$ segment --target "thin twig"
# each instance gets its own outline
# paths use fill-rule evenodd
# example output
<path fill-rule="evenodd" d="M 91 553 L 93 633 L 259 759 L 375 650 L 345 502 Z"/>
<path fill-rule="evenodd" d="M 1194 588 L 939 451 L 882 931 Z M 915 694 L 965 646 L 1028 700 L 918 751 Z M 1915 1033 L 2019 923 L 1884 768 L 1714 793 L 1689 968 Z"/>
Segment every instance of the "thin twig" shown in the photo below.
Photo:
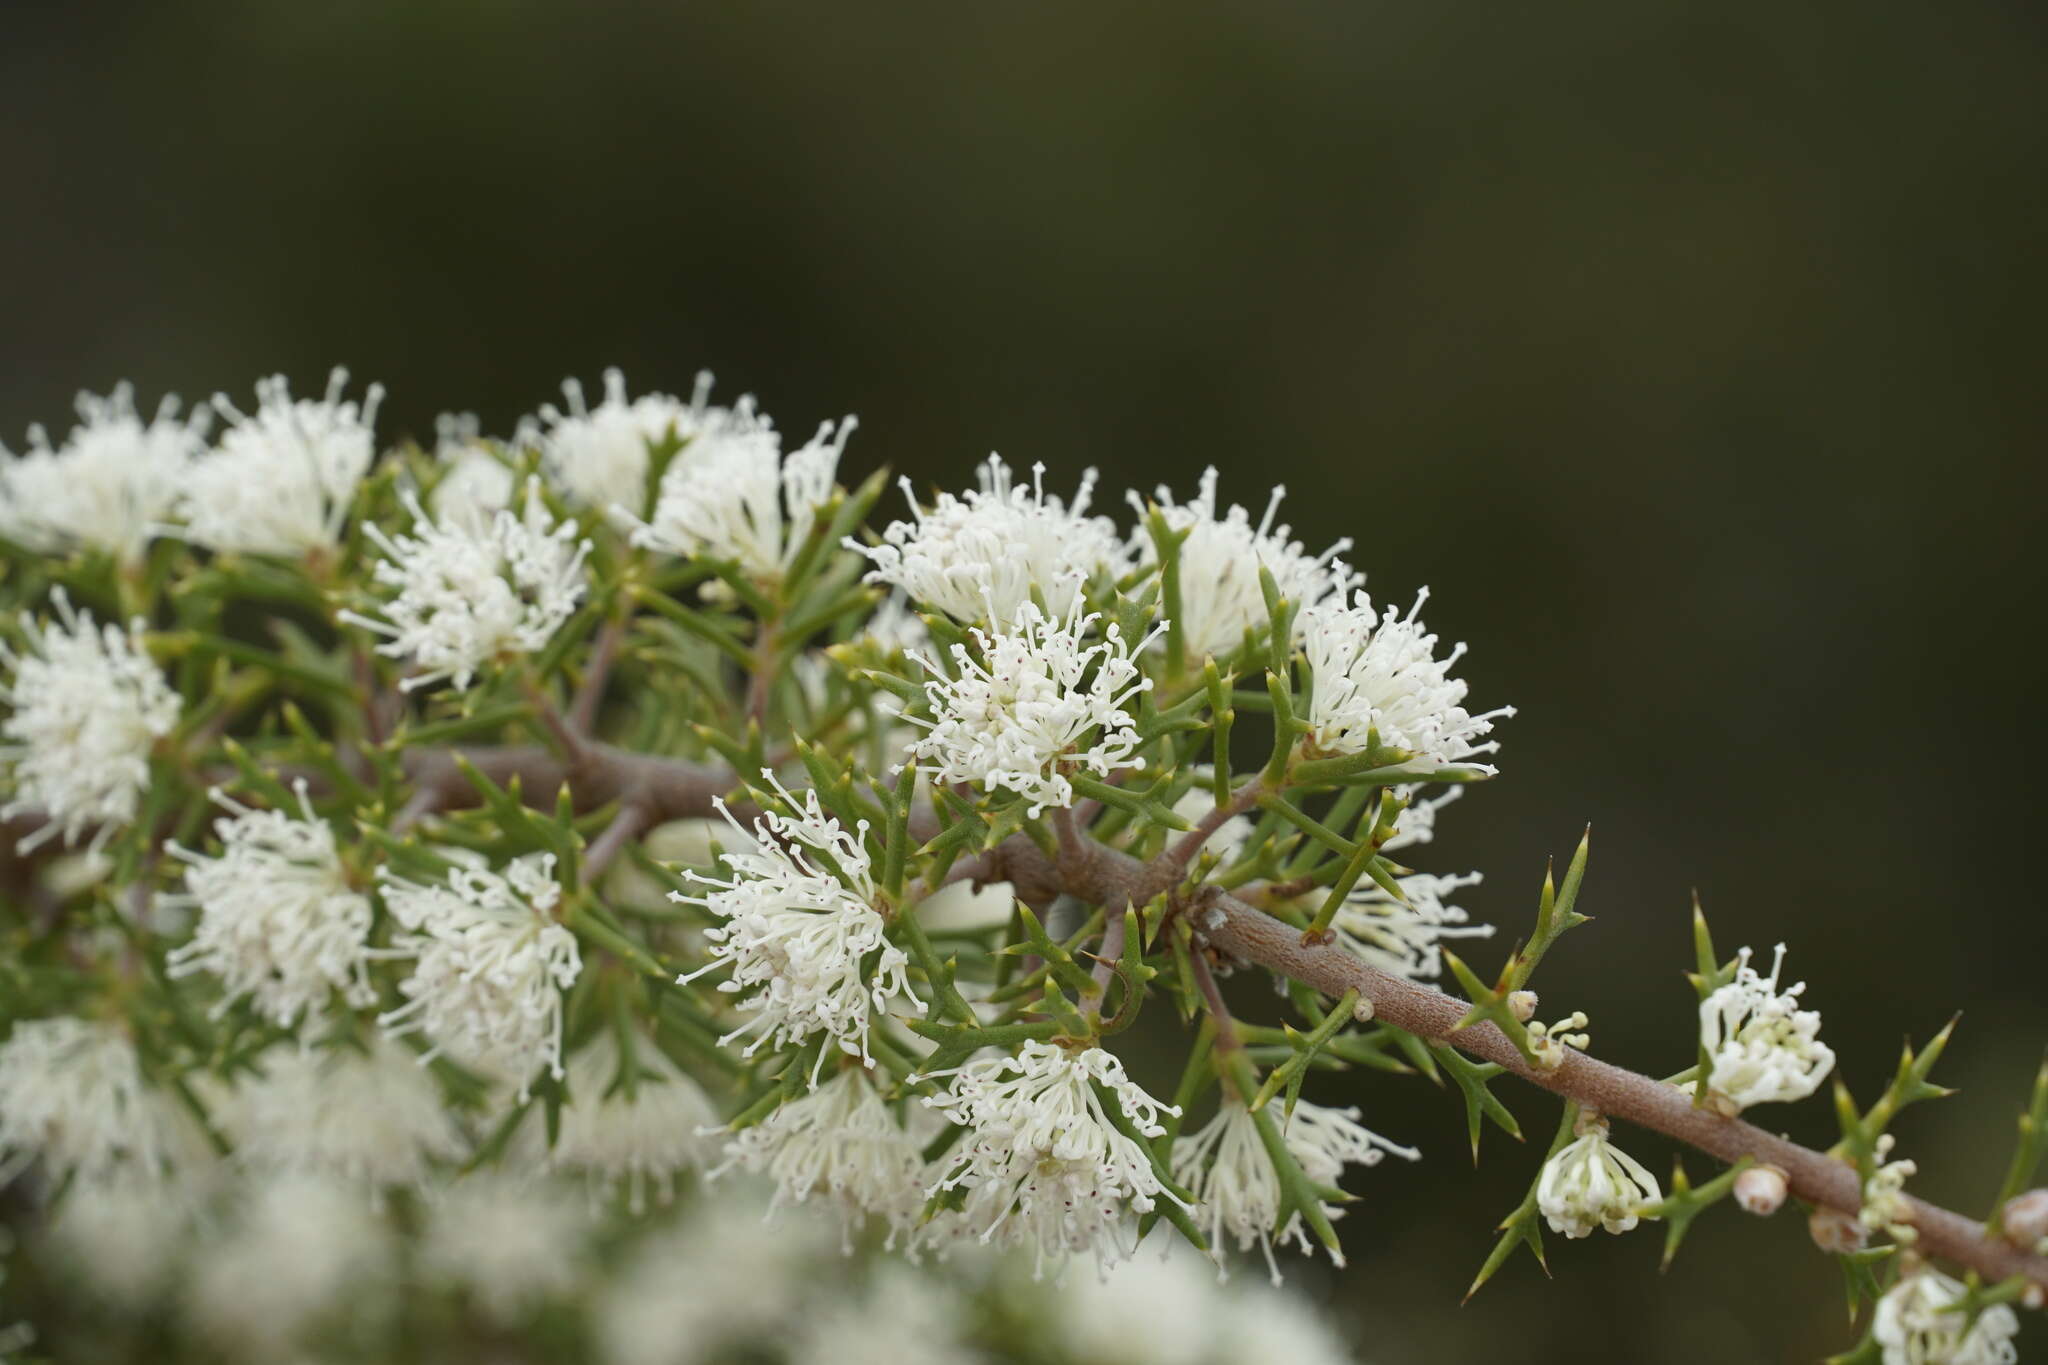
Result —
<path fill-rule="evenodd" d="M 586 737 L 592 734 L 609 676 L 626 634 L 625 618 L 615 617 L 606 622 L 592 648 L 583 677 L 572 700 L 566 722 L 578 734 Z"/>
<path fill-rule="evenodd" d="M 629 803 L 622 806 L 613 819 L 586 850 L 582 862 L 583 877 L 586 884 L 594 883 L 629 842 L 645 830 L 652 822 L 651 812 L 643 804 Z"/>

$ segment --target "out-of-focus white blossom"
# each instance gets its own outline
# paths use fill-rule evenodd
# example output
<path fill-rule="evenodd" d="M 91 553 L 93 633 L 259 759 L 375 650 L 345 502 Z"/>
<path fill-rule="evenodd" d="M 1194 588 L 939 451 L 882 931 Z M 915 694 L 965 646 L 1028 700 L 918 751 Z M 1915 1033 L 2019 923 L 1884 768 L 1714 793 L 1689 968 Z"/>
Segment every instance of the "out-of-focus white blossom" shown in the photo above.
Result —
<path fill-rule="evenodd" d="M 1701 1044 L 1711 1062 L 1710 1089 L 1740 1109 L 1757 1103 L 1794 1101 L 1811 1095 L 1833 1069 L 1835 1054 L 1818 1038 L 1821 1022 L 1820 1012 L 1797 1009 L 1797 1002 L 1806 985 L 1802 981 L 1781 992 L 1777 988 L 1787 946 L 1776 945 L 1773 973 L 1766 979 L 1750 966 L 1751 948 L 1741 948 L 1735 980 L 1711 993 L 1699 1006 Z"/>
<path fill-rule="evenodd" d="M 1169 488 L 1159 487 L 1153 496 L 1170 531 L 1187 536 L 1179 548 L 1179 623 L 1191 659 L 1225 655 L 1241 644 L 1247 631 L 1263 632 L 1268 616 L 1260 580 L 1261 566 L 1272 574 L 1282 595 L 1297 607 L 1306 608 L 1343 595 L 1363 583 L 1363 577 L 1335 557 L 1350 549 L 1350 539 L 1341 539 L 1320 555 L 1308 554 L 1286 525 L 1273 523 L 1286 489 L 1275 487 L 1262 518 L 1255 525 L 1244 507 L 1231 505 L 1219 515 L 1217 505 L 1217 470 L 1210 466 L 1200 478 L 1197 495 L 1186 503 L 1174 503 Z M 1134 558 L 1147 565 L 1157 561 L 1157 547 L 1142 525 L 1133 535 Z M 1148 514 L 1144 500 L 1134 491 L 1127 496 L 1141 518 Z"/>
<path fill-rule="evenodd" d="M 1241 854 L 1254 828 L 1252 822 L 1244 815 L 1231 815 L 1201 843 L 1201 851 L 1214 859 L 1217 867 L 1227 867 L 1235 863 Z M 1197 823 L 1216 809 L 1213 789 L 1209 784 L 1209 772 L 1198 770 L 1196 785 L 1178 799 L 1172 808 L 1174 813 L 1192 824 Z"/>
<path fill-rule="evenodd" d="M 791 564 L 815 527 L 819 510 L 831 499 L 839 459 L 856 423 L 850 416 L 837 425 L 824 423 L 810 442 L 785 456 L 780 452 L 780 437 L 769 422 L 755 413 L 750 401 L 744 400 L 727 415 L 702 427 L 681 456 L 665 470 L 652 520 L 633 529 L 632 543 L 671 554 L 734 561 L 752 578 L 765 581 L 778 578 Z"/>
<path fill-rule="evenodd" d="M 933 659 L 914 655 L 932 676 L 924 685 L 934 716 L 906 718 L 926 729 L 912 747 L 920 770 L 937 783 L 969 782 L 989 791 L 1010 790 L 1030 801 L 1030 814 L 1072 805 L 1075 795 L 1068 774 L 1082 768 L 1105 777 L 1121 765 L 1143 766 L 1133 755 L 1139 740 L 1129 706 L 1135 696 L 1153 686 L 1132 659 L 1146 641 L 1133 648 L 1113 622 L 1100 642 L 1083 643 L 1098 614 L 1081 615 L 1077 607 L 1063 617 L 1047 615 L 1028 602 L 1017 609 L 1014 626 L 992 631 L 972 630 L 982 660 L 957 643 L 952 649 L 953 677 L 945 677 Z"/>
<path fill-rule="evenodd" d="M 179 506 L 186 539 L 217 551 L 294 557 L 335 547 L 356 489 L 374 461 L 374 419 L 384 390 L 372 384 L 361 404 L 343 398 L 348 371 L 336 368 L 322 399 L 293 399 L 283 375 L 257 383 L 258 406 L 254 414 L 242 414 L 225 395 L 216 395 L 214 405 L 230 423 L 212 452 L 192 462 L 185 475 Z"/>
<path fill-rule="evenodd" d="M 1553 1154 L 1542 1167 L 1537 1186 L 1537 1206 L 1551 1229 L 1573 1239 L 1587 1237 L 1595 1227 L 1604 1227 L 1612 1235 L 1635 1228 L 1641 1216 L 1638 1210 L 1662 1200 L 1660 1183 L 1643 1165 L 1608 1141 L 1608 1124 L 1602 1119 L 1581 1120 L 1581 1135 Z"/>
<path fill-rule="evenodd" d="M 907 596 L 898 589 L 882 600 L 863 628 L 861 637 L 885 651 L 912 655 L 929 650 L 930 634 L 924 622 L 912 608 Z"/>
<path fill-rule="evenodd" d="M 1129 1257 L 1136 1248 L 1136 1216 L 1152 1210 L 1159 1199 L 1181 1202 L 1161 1181 L 1148 1150 L 1110 1121 L 1096 1088 L 1107 1090 L 1129 1124 L 1147 1138 L 1162 1134 L 1159 1113 L 1178 1114 L 1177 1107 L 1163 1106 L 1126 1077 L 1120 1059 L 1094 1046 L 1073 1053 L 1049 1042 L 1027 1041 L 1017 1054 L 977 1060 L 930 1077 L 949 1079 L 946 1089 L 922 1101 L 968 1131 L 940 1167 L 947 1171 L 927 1193 L 956 1190 L 963 1192 L 962 1226 L 985 1241 L 1030 1248 L 1038 1270 L 1072 1253 L 1091 1252 L 1102 1267 Z"/>
<path fill-rule="evenodd" d="M 546 404 L 540 409 L 541 428 L 522 434 L 522 440 L 538 443 L 549 479 L 578 502 L 609 515 L 617 509 L 636 516 L 646 507 L 651 445 L 695 437 L 706 418 L 712 378 L 708 371 L 698 374 L 693 398 L 688 402 L 657 392 L 629 399 L 623 374 L 615 368 L 604 372 L 604 398 L 595 408 L 587 405 L 581 382 L 571 377 L 563 385 L 567 411 Z"/>
<path fill-rule="evenodd" d="M 702 968 L 679 978 L 682 983 L 723 967 L 731 970 L 718 989 L 738 996 L 735 1008 L 753 1018 L 720 1042 L 758 1034 L 743 1050 L 749 1057 L 761 1045 L 796 1045 L 821 1030 L 845 1053 L 871 1063 L 867 1040 L 871 1009 L 887 1010 L 895 1000 L 922 1014 L 927 1006 L 911 994 L 905 953 L 887 941 L 865 842 L 866 821 L 851 833 L 824 813 L 814 791 L 797 798 L 763 772 L 796 815 L 765 812 L 751 833 L 734 821 L 722 801 L 715 803 L 742 843 L 723 855 L 729 881 L 686 870 L 684 877 L 710 888 L 703 896 L 671 892 L 675 902 L 702 907 L 725 921 L 705 931 L 713 958 Z M 878 953 L 871 971 L 863 961 Z"/>
<path fill-rule="evenodd" d="M 976 471 L 981 487 L 958 497 L 942 491 L 931 509 L 920 508 L 907 479 L 902 486 L 915 520 L 890 524 L 880 545 L 869 546 L 849 538 L 845 544 L 874 561 L 866 580 L 903 589 L 912 601 L 941 611 L 964 623 L 989 618 L 998 628 L 1016 620 L 1021 609 L 1035 597 L 1053 617 L 1066 617 L 1075 609 L 1086 581 L 1099 571 L 1122 572 L 1129 560 L 1112 520 L 1086 516 L 1097 474 L 1088 469 L 1070 505 L 1042 490 L 1043 465 L 1034 465 L 1031 486 L 1014 485 L 1008 465 L 993 455 Z"/>
<path fill-rule="evenodd" d="M 46 1234 L 55 1259 L 69 1271 L 65 1282 L 81 1287 L 95 1300 L 130 1312 L 148 1307 L 171 1285 L 193 1240 L 209 1182 L 190 1177 L 173 1180 L 126 1169 L 106 1179 L 74 1184 L 52 1208 Z"/>
<path fill-rule="evenodd" d="M 1411 804 L 1398 816 L 1396 832 L 1380 846 L 1383 853 L 1430 843 L 1435 838 L 1436 826 L 1442 809 L 1459 799 L 1467 789 L 1462 786 L 1448 786 L 1435 796 L 1423 798 L 1416 787 L 1397 789 L 1410 798 Z"/>
<path fill-rule="evenodd" d="M 588 1258 L 584 1244 L 591 1228 L 591 1212 L 586 1202 L 558 1184 L 481 1170 L 464 1176 L 426 1200 L 419 1252 L 420 1267 L 431 1280 L 465 1289 L 473 1306 L 490 1322 L 509 1329 L 531 1318 L 547 1302 L 568 1297 L 581 1284 Z"/>
<path fill-rule="evenodd" d="M 204 1335 L 253 1361 L 298 1360 L 324 1321 L 343 1318 L 359 1321 L 377 1314 L 393 1281 L 394 1246 L 388 1229 L 359 1190 L 332 1178 L 300 1172 L 280 1172 L 251 1185 L 224 1238 L 201 1248 L 180 1304 Z"/>
<path fill-rule="evenodd" d="M 205 1141 L 195 1122 L 170 1092 L 156 1088 L 144 1078 L 133 1041 L 121 1027 L 110 1021 L 60 1016 L 18 1021 L 0 1049 L 0 1185 L 39 1158 L 51 1187 L 70 1182 L 77 1188 L 119 1177 L 162 1177 L 206 1158 Z"/>
<path fill-rule="evenodd" d="M 134 820 L 150 779 L 148 761 L 153 747 L 175 727 L 183 704 L 143 645 L 143 623 L 134 620 L 127 629 L 97 624 L 89 611 L 74 610 L 61 587 L 51 593 L 57 622 L 40 622 L 26 612 L 20 618 L 26 646 L 19 654 L 0 641 L 0 664 L 9 674 L 0 695 L 12 712 L 0 724 L 0 758 L 11 780 L 12 796 L 0 809 L 0 820 L 31 813 L 46 816 L 45 823 L 20 843 L 24 852 L 60 835 L 69 843 L 94 826 L 93 849 Z"/>
<path fill-rule="evenodd" d="M 416 523 L 414 535 L 391 537 L 374 525 L 365 529 L 386 556 L 372 568 L 377 581 L 395 589 L 395 597 L 381 605 L 382 622 L 348 610 L 339 618 L 388 637 L 377 652 L 396 658 L 411 658 L 421 671 L 400 682 L 405 691 L 450 678 L 458 689 L 468 687 L 478 670 L 500 656 L 531 653 L 541 649 L 573 612 L 587 590 L 582 565 L 592 543 L 577 539 L 574 521 L 556 523 L 545 506 L 537 477 L 529 481 L 523 517 L 501 509 L 487 524 L 456 518 L 433 521 L 409 491 L 404 500 Z"/>
<path fill-rule="evenodd" d="M 623 1185 L 634 1213 L 644 1210 L 650 1188 L 663 1203 L 671 1197 L 676 1173 L 697 1165 L 716 1148 L 703 1131 L 719 1119 L 703 1090 L 649 1039 L 636 1040 L 634 1085 L 630 1094 L 619 1080 L 622 1058 L 614 1035 L 602 1031 L 570 1057 L 566 1068 L 570 1101 L 560 1109 L 559 1125 L 551 1147 L 542 1115 L 529 1113 L 514 1138 L 513 1160 L 552 1171 L 581 1172 L 589 1178 L 594 1192 L 608 1196 Z"/>
<path fill-rule="evenodd" d="M 179 421 L 177 399 L 167 397 L 146 425 L 134 408 L 132 388 L 124 382 L 105 398 L 81 392 L 76 402 L 80 421 L 60 446 L 53 446 L 42 427 L 30 428 L 28 450 L 16 457 L 0 446 L 0 534 L 31 550 L 51 555 L 95 548 L 132 562 L 169 516 L 187 466 L 204 448 L 204 433 L 212 414 L 203 408 Z"/>
<path fill-rule="evenodd" d="M 1361 879 L 1337 911 L 1331 926 L 1343 948 L 1379 969 L 1418 983 L 1440 976 L 1442 969 L 1442 944 L 1445 940 L 1492 935 L 1493 925 L 1468 923 L 1467 913 L 1447 899 L 1458 889 L 1480 883 L 1481 873 L 1457 875 L 1415 873 L 1398 880 L 1407 903 L 1395 899 L 1371 879 Z"/>
<path fill-rule="evenodd" d="M 874 1215 L 888 1226 L 890 1246 L 917 1229 L 925 1207 L 927 1177 L 920 1149 L 935 1133 L 936 1123 L 911 1124 L 930 1115 L 921 1110 L 902 1116 L 884 1102 L 865 1073 L 847 1066 L 809 1093 L 785 1102 L 764 1120 L 733 1135 L 726 1145 L 726 1160 L 713 1175 L 735 1168 L 774 1180 L 773 1210 L 815 1199 L 838 1208 L 849 1252 L 853 1233 L 865 1215 Z"/>
<path fill-rule="evenodd" d="M 378 1019 L 392 1034 L 422 1033 L 433 1046 L 424 1061 L 442 1055 L 512 1082 L 524 1100 L 533 1077 L 545 1066 L 557 1079 L 562 1076 L 563 991 L 575 982 L 582 965 L 575 936 L 552 917 L 560 896 L 552 854 L 530 854 L 512 860 L 500 874 L 480 865 L 455 867 L 444 886 L 418 884 L 381 871 L 387 908 L 406 932 L 394 937 L 391 956 L 416 958 L 414 972 L 399 986 L 408 1003 Z"/>
<path fill-rule="evenodd" d="M 858 1293 L 844 1296 L 817 1307 L 797 1328 L 788 1359 L 803 1365 L 830 1361 L 834 1365 L 975 1365 L 986 1358 L 962 1344 L 966 1315 L 957 1293 L 906 1266 L 884 1262 Z"/>
<path fill-rule="evenodd" d="M 1883 1365 L 2009 1365 L 2019 1359 L 2014 1339 L 2019 1331 L 2019 1317 L 2009 1305 L 2000 1304 L 1984 1309 L 1971 1324 L 1965 1313 L 1954 1310 L 1965 1294 L 1964 1284 L 1928 1266 L 1908 1270 L 1877 1302 L 1873 1320 L 1873 1335 L 1882 1352 Z"/>
<path fill-rule="evenodd" d="M 275 1046 L 257 1059 L 259 1073 L 242 1078 L 216 1110 L 216 1117 L 234 1145 L 237 1159 L 249 1168 L 308 1171 L 372 1188 L 422 1186 L 437 1164 L 453 1162 L 464 1153 L 463 1137 L 432 1075 L 403 1044 L 374 1034 L 361 1049 L 347 1045 L 318 1050 L 294 1045 Z"/>
<path fill-rule="evenodd" d="M 1274 1285 L 1283 1282 L 1273 1251 L 1273 1240 L 1295 1243 L 1304 1254 L 1312 1254 L 1317 1244 L 1298 1209 L 1279 1227 L 1283 1190 L 1259 1133 L 1257 1119 L 1242 1102 L 1227 1098 L 1213 1119 L 1174 1147 L 1172 1167 L 1175 1180 L 1195 1194 L 1195 1219 L 1206 1224 L 1210 1241 L 1219 1248 L 1228 1232 L 1242 1252 L 1261 1247 Z M 1357 1123 L 1357 1109 L 1333 1109 L 1300 1099 L 1291 1114 L 1282 1118 L 1276 1107 L 1269 1111 L 1289 1152 L 1308 1178 L 1325 1187 L 1337 1188 L 1347 1165 L 1376 1166 L 1388 1153 L 1419 1161 L 1420 1151 L 1391 1142 Z M 1322 1213 L 1332 1219 L 1343 1216 L 1340 1209 L 1324 1203 Z M 1340 1250 L 1329 1250 L 1334 1264 L 1345 1264 Z"/>
<path fill-rule="evenodd" d="M 1348 609 L 1340 597 L 1302 612 L 1299 625 L 1312 675 L 1308 713 L 1313 747 L 1327 754 L 1363 753 L 1373 744 L 1442 765 L 1462 762 L 1498 749 L 1497 742 L 1476 743 L 1491 731 L 1494 720 L 1514 715 L 1512 706 L 1473 716 L 1463 705 L 1469 686 L 1448 672 L 1466 649 L 1459 643 L 1442 659 L 1436 658 L 1437 636 L 1428 632 L 1417 616 L 1428 595 L 1425 588 L 1405 615 L 1392 606 L 1380 614 L 1362 590 Z"/>
<path fill-rule="evenodd" d="M 428 504 L 437 521 L 480 528 L 488 526 L 498 512 L 512 508 L 517 482 L 513 469 L 480 439 L 478 419 L 472 414 L 444 414 L 437 419 L 436 459 L 442 470 L 430 493 Z"/>
<path fill-rule="evenodd" d="M 761 1204 L 744 1192 L 713 1197 L 695 1204 L 687 1220 L 645 1239 L 608 1279 L 595 1311 L 594 1336 L 608 1365 L 659 1365 L 718 1360 L 725 1348 L 776 1339 L 813 1304 L 822 1280 L 845 1275 L 826 1221 L 803 1208 L 764 1222 Z"/>
<path fill-rule="evenodd" d="M 215 1017 L 246 996 L 264 1016 L 285 1027 L 320 1008 L 334 991 L 356 1008 L 374 1004 L 375 994 L 367 975 L 368 936 L 374 915 L 369 897 L 354 888 L 341 864 L 332 828 L 313 813 L 303 780 L 296 786 L 302 818 L 244 807 L 216 789 L 210 795 L 231 813 L 213 825 L 222 852 L 206 857 L 169 842 L 167 851 L 187 864 L 185 895 L 163 898 L 168 905 L 197 907 L 193 938 L 168 954 L 166 971 L 174 979 L 205 971 L 219 977 L 225 992 Z"/>

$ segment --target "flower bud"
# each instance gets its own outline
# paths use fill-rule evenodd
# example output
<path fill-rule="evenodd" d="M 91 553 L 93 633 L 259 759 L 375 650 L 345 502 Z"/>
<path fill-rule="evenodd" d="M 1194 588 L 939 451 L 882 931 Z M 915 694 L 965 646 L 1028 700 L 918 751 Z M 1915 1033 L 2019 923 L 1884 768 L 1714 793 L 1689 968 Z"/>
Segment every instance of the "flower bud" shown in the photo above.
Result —
<path fill-rule="evenodd" d="M 1537 993 L 1527 990 L 1518 990 L 1510 993 L 1507 999 L 1510 1011 L 1519 1022 L 1527 1023 L 1532 1019 L 1538 1005 Z"/>
<path fill-rule="evenodd" d="M 1866 1230 L 1855 1216 L 1827 1207 L 1819 1207 L 1814 1210 L 1809 1219 L 1809 1231 L 1816 1245 L 1830 1254 L 1846 1255 L 1863 1249 L 1867 1236 Z"/>
<path fill-rule="evenodd" d="M 2014 1246 L 2024 1251 L 2031 1251 L 2048 1237 L 2048 1187 L 2030 1190 L 2011 1199 L 2003 1207 L 2001 1222 L 2004 1235 Z"/>
<path fill-rule="evenodd" d="M 1778 1167 L 1770 1165 L 1758 1165 L 1745 1170 L 1737 1177 L 1732 1191 L 1737 1203 L 1745 1212 L 1761 1217 L 1767 1217 L 1778 1211 L 1787 1196 L 1788 1189 L 1786 1173 Z"/>
<path fill-rule="evenodd" d="M 1353 1015 L 1355 1020 L 1360 1023 L 1370 1022 L 1375 1017 L 1375 1006 L 1370 997 L 1360 994 L 1353 1008 Z"/>

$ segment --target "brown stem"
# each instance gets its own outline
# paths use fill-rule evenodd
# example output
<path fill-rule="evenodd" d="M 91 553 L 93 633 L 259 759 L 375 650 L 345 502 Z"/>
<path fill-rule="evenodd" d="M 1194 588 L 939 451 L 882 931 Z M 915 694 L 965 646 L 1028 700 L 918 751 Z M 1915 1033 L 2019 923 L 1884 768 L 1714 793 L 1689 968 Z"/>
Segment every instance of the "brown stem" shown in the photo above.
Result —
<path fill-rule="evenodd" d="M 566 722 L 578 735 L 587 736 L 593 733 L 599 707 L 612 669 L 626 634 L 626 624 L 623 618 L 614 617 L 605 623 L 593 647 L 582 679 L 572 700 Z"/>
<path fill-rule="evenodd" d="M 595 883 L 609 865 L 631 840 L 644 831 L 652 822 L 651 815 L 646 807 L 636 802 L 629 802 L 621 807 L 617 814 L 586 850 L 583 860 L 583 877 L 586 884 Z"/>
<path fill-rule="evenodd" d="M 1231 818 L 1242 814 L 1256 804 L 1265 789 L 1262 777 L 1254 777 L 1238 788 L 1226 804 L 1213 807 L 1202 816 L 1193 829 L 1185 833 L 1168 848 L 1154 864 L 1155 869 L 1177 880 L 1192 863 L 1206 841 Z"/>
<path fill-rule="evenodd" d="M 1212 890 L 1194 912 L 1199 933 L 1216 948 L 1307 984 L 1334 999 L 1355 988 L 1383 1022 L 1498 1064 L 1528 1082 L 1603 1113 L 1664 1134 L 1729 1163 L 1746 1155 L 1786 1171 L 1792 1193 L 1810 1202 L 1854 1215 L 1861 1205 L 1859 1181 L 1852 1167 L 1743 1121 L 1698 1108 L 1676 1087 L 1569 1050 L 1558 1068 L 1544 1073 L 1528 1065 L 1511 1042 L 1489 1023 L 1453 1032 L 1468 1006 L 1441 992 L 1379 971 L 1335 946 L 1304 946 L 1298 930 L 1227 894 Z M 567 780 L 581 810 L 631 795 L 656 819 L 709 814 L 712 797 L 730 789 L 731 775 L 694 764 L 593 744 L 574 764 L 539 747 L 469 750 L 465 756 L 498 782 L 518 775 L 529 798 L 545 802 Z M 1160 870 L 1124 852 L 1078 835 L 1054 860 L 1023 835 L 1014 837 L 975 861 L 974 880 L 1007 880 L 1033 896 L 1060 890 L 1103 907 L 1143 903 L 1157 893 Z M 1999 1281 L 2017 1275 L 2048 1286 L 2048 1258 L 2017 1250 L 1971 1219 L 1908 1195 L 1909 1220 L 1920 1232 L 1918 1248 Z M 417 783 L 436 786 L 453 805 L 474 799 L 448 751 L 407 754 L 407 770 Z"/>

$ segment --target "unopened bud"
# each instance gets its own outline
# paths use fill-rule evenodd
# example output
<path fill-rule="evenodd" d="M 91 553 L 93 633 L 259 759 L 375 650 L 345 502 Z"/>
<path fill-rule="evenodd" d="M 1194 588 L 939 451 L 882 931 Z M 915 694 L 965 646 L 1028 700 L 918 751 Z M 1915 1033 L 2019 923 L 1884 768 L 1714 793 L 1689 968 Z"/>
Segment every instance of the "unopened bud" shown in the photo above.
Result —
<path fill-rule="evenodd" d="M 1786 1172 L 1771 1164 L 1749 1167 L 1738 1176 L 1732 1190 L 1737 1203 L 1744 1211 L 1765 1218 L 1778 1211 L 1787 1197 L 1788 1188 Z"/>
<path fill-rule="evenodd" d="M 2013 1198 L 2004 1205 L 2000 1220 L 2004 1235 L 2016 1248 L 2030 1252 L 2048 1236 L 2048 1188 L 2036 1188 Z"/>
<path fill-rule="evenodd" d="M 2020 1299 L 2022 1306 L 2030 1310 L 2039 1311 L 2048 1303 L 2048 1288 L 2037 1282 L 2030 1282 L 2022 1291 Z"/>
<path fill-rule="evenodd" d="M 1863 1249 L 1867 1236 L 1866 1229 L 1854 1216 L 1826 1207 L 1815 1208 L 1809 1219 L 1809 1231 L 1816 1245 L 1830 1254 L 1846 1255 Z"/>
<path fill-rule="evenodd" d="M 1353 1018 L 1360 1023 L 1368 1023 L 1375 1017 L 1375 1006 L 1370 997 L 1360 994 L 1353 1008 Z"/>
<path fill-rule="evenodd" d="M 1510 1011 L 1519 1022 L 1526 1023 L 1532 1019 L 1538 1006 L 1538 994 L 1528 990 L 1515 990 L 1508 995 L 1507 1000 Z"/>

